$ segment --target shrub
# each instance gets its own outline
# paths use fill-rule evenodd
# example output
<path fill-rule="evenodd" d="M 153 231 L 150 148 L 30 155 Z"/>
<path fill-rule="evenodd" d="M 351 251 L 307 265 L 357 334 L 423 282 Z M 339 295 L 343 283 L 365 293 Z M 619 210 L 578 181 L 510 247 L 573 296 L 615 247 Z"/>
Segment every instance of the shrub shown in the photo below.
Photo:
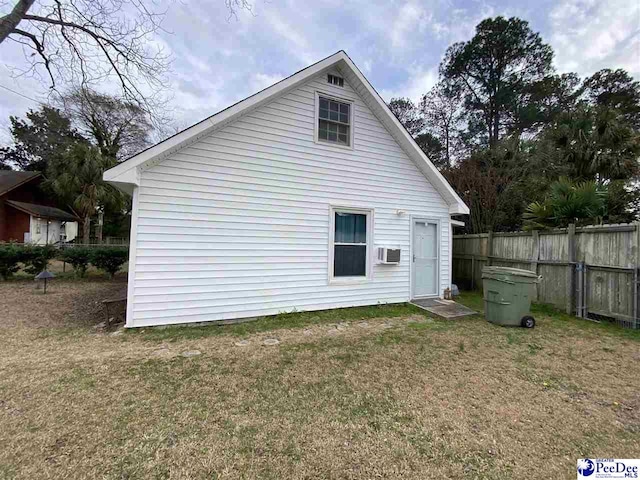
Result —
<path fill-rule="evenodd" d="M 101 247 L 99 248 L 94 248 L 91 253 L 91 263 L 97 268 L 110 274 L 111 278 L 113 278 L 115 274 L 128 259 L 128 248 L 110 247 Z"/>
<path fill-rule="evenodd" d="M 89 264 L 91 259 L 91 249 L 86 247 L 72 247 L 62 250 L 59 256 L 59 259 L 71 265 L 78 276 L 83 277 L 86 273 Z"/>
<path fill-rule="evenodd" d="M 47 269 L 50 260 L 56 256 L 57 250 L 55 246 L 51 245 L 45 245 L 41 246 L 37 245 L 25 245 L 23 248 L 23 255 L 21 261 L 24 265 L 25 272 L 35 275 Z"/>
<path fill-rule="evenodd" d="M 5 280 L 9 278 L 12 274 L 17 272 L 20 268 L 18 264 L 24 259 L 24 247 L 11 243 L 0 243 L 0 277 Z"/>

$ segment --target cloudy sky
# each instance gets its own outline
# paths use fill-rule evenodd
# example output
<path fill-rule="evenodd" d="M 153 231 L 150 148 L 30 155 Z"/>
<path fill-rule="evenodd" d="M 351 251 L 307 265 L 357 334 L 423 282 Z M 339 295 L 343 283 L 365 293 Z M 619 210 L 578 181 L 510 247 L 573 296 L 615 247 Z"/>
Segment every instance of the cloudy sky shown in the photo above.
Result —
<path fill-rule="evenodd" d="M 363 0 L 252 0 L 253 13 L 241 12 L 237 19 L 229 18 L 223 0 L 179 0 L 165 3 L 155 0 L 160 9 L 168 9 L 163 25 L 166 31 L 157 39 L 174 57 L 171 75 L 172 113 L 176 126 L 185 127 L 341 49 L 347 52 L 385 99 L 395 96 L 406 96 L 417 99 L 435 83 L 439 61 L 449 44 L 471 38 L 475 25 L 482 19 L 491 16 L 517 16 L 527 20 L 556 51 L 555 66 L 559 72 L 574 71 L 585 76 L 605 67 L 627 69 L 636 79 L 640 79 L 640 0 L 510 0 L 506 1 L 452 0 L 395 1 Z M 0 47 L 0 84 L 38 101 L 46 98 L 47 86 L 33 79 L 12 77 L 11 71 L 24 65 L 23 52 L 6 41 Z M 0 88 L 0 141 L 7 142 L 8 115 L 23 115 L 27 109 L 38 107 L 35 102 Z"/>

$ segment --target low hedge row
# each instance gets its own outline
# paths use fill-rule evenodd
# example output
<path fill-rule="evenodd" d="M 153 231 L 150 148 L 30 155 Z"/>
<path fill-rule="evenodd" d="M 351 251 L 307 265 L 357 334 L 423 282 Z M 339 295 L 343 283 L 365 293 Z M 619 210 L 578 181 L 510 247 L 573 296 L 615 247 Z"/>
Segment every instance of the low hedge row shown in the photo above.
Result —
<path fill-rule="evenodd" d="M 50 260 L 55 258 L 71 264 L 77 276 L 84 276 L 90 264 L 107 273 L 113 278 L 116 273 L 128 259 L 128 249 L 124 247 L 70 247 L 61 250 L 51 245 L 40 246 L 36 245 L 23 245 L 12 243 L 1 243 L 0 248 L 0 277 L 5 280 L 22 268 L 28 273 L 34 275 L 47 268 Z"/>

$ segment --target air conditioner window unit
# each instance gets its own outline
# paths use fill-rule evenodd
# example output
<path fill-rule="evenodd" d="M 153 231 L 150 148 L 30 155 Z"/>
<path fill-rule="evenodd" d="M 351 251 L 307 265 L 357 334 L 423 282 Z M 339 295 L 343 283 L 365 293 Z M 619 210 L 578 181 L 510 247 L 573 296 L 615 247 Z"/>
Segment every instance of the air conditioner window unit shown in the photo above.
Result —
<path fill-rule="evenodd" d="M 401 249 L 384 247 L 378 247 L 378 263 L 385 264 L 396 265 L 400 263 Z"/>

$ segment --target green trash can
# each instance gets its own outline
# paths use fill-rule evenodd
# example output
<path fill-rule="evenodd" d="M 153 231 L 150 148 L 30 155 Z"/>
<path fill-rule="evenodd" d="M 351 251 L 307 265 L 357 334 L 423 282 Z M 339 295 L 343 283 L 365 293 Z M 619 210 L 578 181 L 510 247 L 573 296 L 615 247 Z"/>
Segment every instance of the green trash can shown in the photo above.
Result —
<path fill-rule="evenodd" d="M 534 285 L 540 281 L 541 277 L 531 271 L 521 269 L 493 266 L 483 268 L 482 272 L 485 318 L 490 322 L 505 326 L 520 326 L 532 329 L 535 325 L 535 320 L 530 313 L 531 300 L 534 294 Z"/>

